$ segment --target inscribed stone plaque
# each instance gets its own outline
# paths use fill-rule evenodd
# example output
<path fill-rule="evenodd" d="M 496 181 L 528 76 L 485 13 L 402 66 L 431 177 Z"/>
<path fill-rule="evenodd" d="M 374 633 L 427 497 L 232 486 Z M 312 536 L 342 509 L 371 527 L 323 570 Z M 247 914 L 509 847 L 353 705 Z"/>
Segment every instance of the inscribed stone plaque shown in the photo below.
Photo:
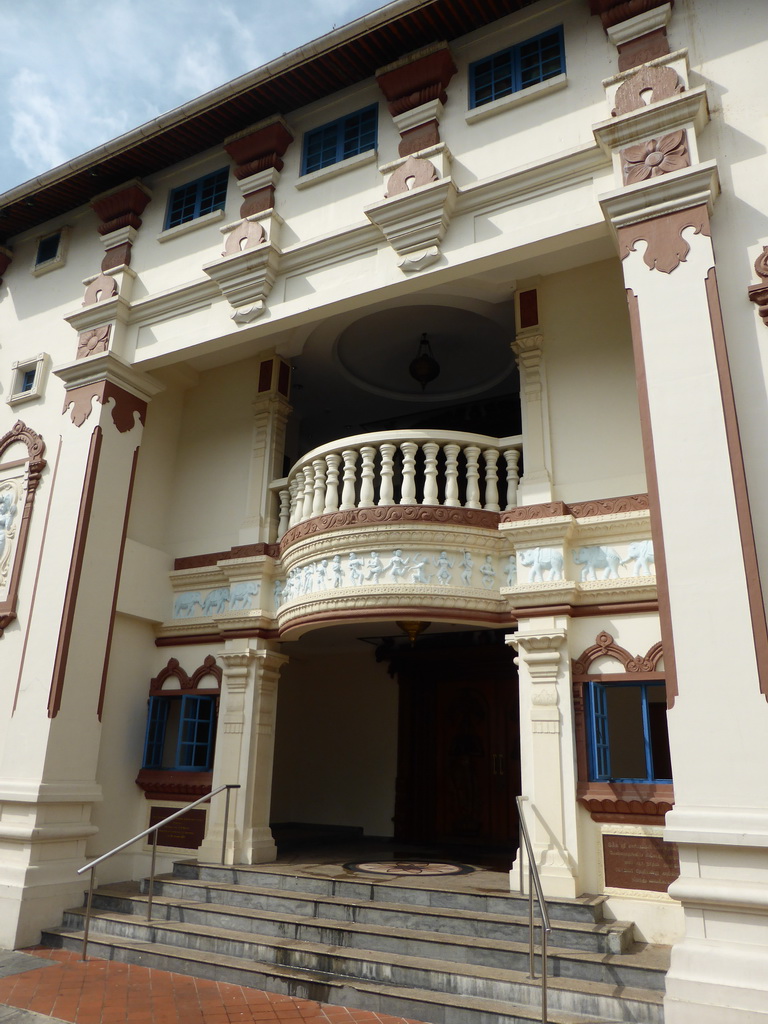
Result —
<path fill-rule="evenodd" d="M 603 834 L 605 881 L 607 887 L 665 892 L 669 885 L 679 876 L 679 858 L 676 844 L 665 842 L 661 837 Z"/>
<path fill-rule="evenodd" d="M 198 808 L 189 811 L 158 829 L 157 845 L 187 849 L 197 849 L 204 839 L 206 814 L 204 809 Z M 156 806 L 150 808 L 150 826 L 155 825 L 174 812 L 172 808 Z"/>

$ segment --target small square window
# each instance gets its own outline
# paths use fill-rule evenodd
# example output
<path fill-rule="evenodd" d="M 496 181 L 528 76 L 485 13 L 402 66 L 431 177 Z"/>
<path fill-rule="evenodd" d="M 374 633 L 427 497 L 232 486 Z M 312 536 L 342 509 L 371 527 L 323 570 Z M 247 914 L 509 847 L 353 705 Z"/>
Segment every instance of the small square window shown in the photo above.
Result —
<path fill-rule="evenodd" d="M 565 72 L 564 44 L 562 26 L 554 29 L 476 62 L 470 65 L 470 107 L 475 108 L 535 85 Z"/>
<path fill-rule="evenodd" d="M 356 155 L 375 149 L 377 143 L 378 107 L 374 105 L 307 132 L 304 137 L 304 143 L 302 163 L 302 174 L 308 174 Z"/>
<path fill-rule="evenodd" d="M 69 227 L 63 227 L 57 231 L 38 238 L 32 272 L 36 277 L 65 265 L 69 233 Z"/>
<path fill-rule="evenodd" d="M 188 222 L 218 210 L 225 209 L 229 172 L 228 167 L 171 190 L 169 197 L 165 226 L 165 230 Z"/>
<path fill-rule="evenodd" d="M 57 232 L 41 239 L 38 243 L 35 265 L 38 266 L 42 263 L 44 263 L 56 258 L 59 248 L 61 240 L 61 232 Z"/>
<path fill-rule="evenodd" d="M 143 768 L 185 771 L 209 771 L 212 766 L 216 719 L 216 698 L 212 696 L 202 696 L 187 694 L 181 696 L 150 696 L 143 763 Z"/>
<path fill-rule="evenodd" d="M 42 396 L 48 362 L 46 353 L 42 353 L 31 359 L 14 363 L 12 367 L 12 378 L 7 403 L 12 405 Z"/>

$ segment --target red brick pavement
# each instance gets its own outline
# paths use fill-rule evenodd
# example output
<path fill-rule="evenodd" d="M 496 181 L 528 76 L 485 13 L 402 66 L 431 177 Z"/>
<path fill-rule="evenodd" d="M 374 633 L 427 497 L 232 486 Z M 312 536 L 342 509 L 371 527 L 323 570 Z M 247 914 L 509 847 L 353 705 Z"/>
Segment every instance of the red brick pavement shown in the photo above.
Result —
<path fill-rule="evenodd" d="M 267 993 L 233 984 L 219 983 L 145 967 L 92 958 L 83 963 L 76 952 L 35 947 L 22 952 L 56 961 L 57 965 L 24 972 L 0 979 L 0 1003 L 49 1015 L 74 1024 L 230 1024 L 367 1024 L 419 1024 L 399 1017 L 319 1003 L 315 1001 Z"/>

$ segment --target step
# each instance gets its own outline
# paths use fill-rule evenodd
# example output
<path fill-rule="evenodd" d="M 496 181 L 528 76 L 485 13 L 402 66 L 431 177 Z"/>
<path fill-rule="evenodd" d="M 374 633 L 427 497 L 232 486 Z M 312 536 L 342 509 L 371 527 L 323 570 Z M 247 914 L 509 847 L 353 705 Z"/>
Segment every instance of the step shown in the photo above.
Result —
<path fill-rule="evenodd" d="M 202 959 L 197 951 L 155 942 L 150 943 L 127 937 L 119 938 L 92 933 L 89 939 L 89 955 L 131 963 L 223 982 L 228 982 L 301 998 L 399 1016 L 425 1024 L 531 1024 L 541 1020 L 538 986 L 530 990 L 536 1001 L 528 1005 L 512 1005 L 500 999 L 411 988 L 392 988 L 368 979 L 336 978 L 321 972 L 298 969 L 280 964 L 250 963 L 227 954 L 209 953 Z M 617 1024 L 630 1018 L 572 1012 L 553 1008 L 550 997 L 549 1024 Z M 80 950 L 84 934 L 52 928 L 43 935 L 47 945 Z M 661 1016 L 635 1019 L 661 1021 Z"/>
<path fill-rule="evenodd" d="M 233 867 L 192 862 L 178 862 L 174 868 L 174 875 L 185 879 L 228 883 L 246 887 L 269 888 L 322 896 L 335 896 L 345 899 L 358 899 L 373 902 L 405 902 L 402 892 L 406 891 L 408 904 L 481 912 L 528 916 L 528 897 L 510 893 L 505 887 L 483 892 L 461 882 L 455 875 L 443 886 L 430 886 L 426 879 L 401 878 L 396 881 L 390 877 L 378 878 L 331 877 L 317 873 L 312 874 L 266 865 Z M 601 921 L 605 896 L 587 896 L 574 899 L 553 899 L 547 903 L 550 915 L 561 921 Z"/>
<path fill-rule="evenodd" d="M 515 923 L 510 929 L 508 920 L 497 915 L 484 915 L 488 920 L 479 923 L 464 912 L 456 916 L 446 911 L 419 910 L 415 913 L 406 905 L 373 905 L 374 921 L 366 919 L 370 907 L 361 901 L 353 908 L 326 899 L 309 906 L 303 917 L 291 906 L 287 912 L 258 904 L 261 898 L 252 890 L 239 894 L 234 887 L 203 887 L 195 883 L 163 882 L 153 900 L 153 919 L 249 932 L 287 939 L 299 939 L 341 947 L 401 953 L 417 957 L 463 962 L 502 969 L 527 970 L 529 960 L 527 922 Z M 588 951 L 572 941 L 574 930 L 579 941 L 579 929 L 598 927 L 574 924 L 554 927 L 549 938 L 548 972 L 554 977 L 567 977 L 663 990 L 667 959 L 660 950 L 644 948 L 620 956 Z M 146 917 L 147 896 L 139 895 L 137 886 L 108 886 L 94 893 L 93 909 Z M 66 923 L 78 928 L 78 911 L 69 916 Z M 345 917 L 319 916 L 335 910 L 347 911 Z M 474 934 L 457 930 L 460 925 L 476 925 Z M 520 933 L 515 941 L 507 939 L 513 928 Z M 234 899 L 241 895 L 239 906 L 221 897 Z"/>
<path fill-rule="evenodd" d="M 421 906 L 403 902 L 386 902 L 299 893 L 294 891 L 180 879 L 173 876 L 161 876 L 156 879 L 155 892 L 171 899 L 210 901 L 257 911 L 265 910 L 308 918 L 322 917 L 334 921 L 349 921 L 360 925 L 387 926 L 444 932 L 483 938 L 528 942 L 528 916 L 460 910 L 450 908 Z M 553 919 L 553 931 L 550 936 L 551 945 L 603 953 L 626 952 L 632 946 L 632 926 L 626 922 L 574 922 Z M 100 890 L 104 898 L 108 892 L 108 888 Z M 402 899 L 405 894 L 401 891 L 396 894 Z"/>
<path fill-rule="evenodd" d="M 494 999 L 516 1004 L 532 1005 L 538 1000 L 538 987 L 524 972 L 367 949 L 362 950 L 292 938 L 282 939 L 272 936 L 180 922 L 153 920 L 150 924 L 133 915 L 102 911 L 91 918 L 91 933 L 102 941 L 106 930 L 112 935 L 170 946 L 177 945 L 206 954 L 234 956 L 320 975 L 456 995 Z M 600 982 L 560 977 L 549 979 L 549 1003 L 555 1009 L 578 1012 L 610 1020 L 627 1019 L 645 1024 L 657 1024 L 661 1019 L 661 993 Z M 72 924 L 84 915 L 82 909 L 66 913 L 66 923 Z"/>

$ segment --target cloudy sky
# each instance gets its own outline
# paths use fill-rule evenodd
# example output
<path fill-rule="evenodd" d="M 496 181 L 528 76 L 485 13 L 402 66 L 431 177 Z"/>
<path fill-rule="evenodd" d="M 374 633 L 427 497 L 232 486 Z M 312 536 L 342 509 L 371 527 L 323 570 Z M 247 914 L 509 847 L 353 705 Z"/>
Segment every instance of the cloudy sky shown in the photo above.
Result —
<path fill-rule="evenodd" d="M 0 194 L 7 190 L 134 127 L 351 20 L 384 5 L 384 0 L 197 0 L 120 0 L 97 3 L 87 0 L 0 0 Z"/>

